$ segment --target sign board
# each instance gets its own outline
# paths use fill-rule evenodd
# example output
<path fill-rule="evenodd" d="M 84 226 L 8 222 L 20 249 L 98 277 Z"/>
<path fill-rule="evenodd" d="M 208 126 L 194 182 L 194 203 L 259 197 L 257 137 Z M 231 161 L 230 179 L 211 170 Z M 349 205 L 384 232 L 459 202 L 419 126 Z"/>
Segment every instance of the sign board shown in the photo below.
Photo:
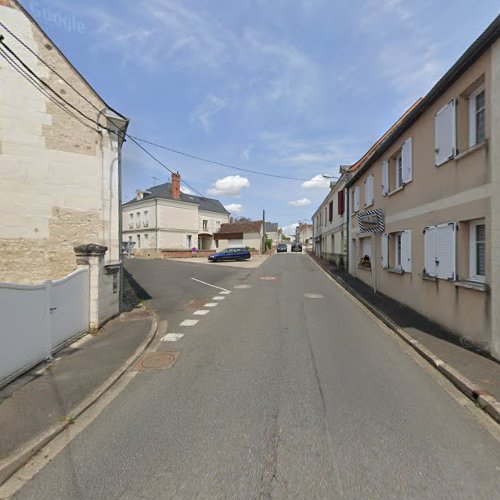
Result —
<path fill-rule="evenodd" d="M 361 233 L 365 233 L 384 232 L 384 215 L 382 209 L 375 209 L 367 211 L 358 213 L 357 216 L 358 223 Z"/>

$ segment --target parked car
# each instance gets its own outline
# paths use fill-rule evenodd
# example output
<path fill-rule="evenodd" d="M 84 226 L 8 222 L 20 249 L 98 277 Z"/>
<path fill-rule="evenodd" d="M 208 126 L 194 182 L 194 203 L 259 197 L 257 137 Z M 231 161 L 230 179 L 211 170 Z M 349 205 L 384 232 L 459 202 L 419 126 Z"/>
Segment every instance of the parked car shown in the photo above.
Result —
<path fill-rule="evenodd" d="M 287 245 L 285 243 L 281 243 L 277 245 L 277 252 L 287 252 Z"/>
<path fill-rule="evenodd" d="M 250 259 L 251 255 L 249 250 L 245 248 L 241 247 L 237 247 L 235 248 L 228 248 L 222 251 L 208 256 L 208 260 L 212 262 L 227 261 L 233 260 L 240 261 L 246 260 Z"/>
<path fill-rule="evenodd" d="M 299 243 L 293 243 L 291 247 L 291 251 L 294 252 L 302 252 L 302 245 Z"/>

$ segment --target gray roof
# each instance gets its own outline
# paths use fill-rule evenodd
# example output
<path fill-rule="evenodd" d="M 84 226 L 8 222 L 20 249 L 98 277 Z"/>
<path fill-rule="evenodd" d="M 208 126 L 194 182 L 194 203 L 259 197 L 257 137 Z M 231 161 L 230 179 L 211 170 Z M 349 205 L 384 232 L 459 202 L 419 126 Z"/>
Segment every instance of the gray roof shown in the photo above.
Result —
<path fill-rule="evenodd" d="M 196 204 L 199 205 L 199 210 L 209 211 L 227 214 L 229 213 L 218 200 L 194 195 L 188 194 L 181 192 L 179 201 Z M 172 186 L 170 182 L 159 185 L 147 189 L 142 200 L 136 200 L 135 198 L 124 204 L 125 205 L 130 205 L 141 201 L 158 198 L 171 200 L 175 200 L 172 196 Z"/>
<path fill-rule="evenodd" d="M 266 222 L 265 225 L 265 231 L 268 232 L 277 232 L 278 230 L 278 223 Z"/>

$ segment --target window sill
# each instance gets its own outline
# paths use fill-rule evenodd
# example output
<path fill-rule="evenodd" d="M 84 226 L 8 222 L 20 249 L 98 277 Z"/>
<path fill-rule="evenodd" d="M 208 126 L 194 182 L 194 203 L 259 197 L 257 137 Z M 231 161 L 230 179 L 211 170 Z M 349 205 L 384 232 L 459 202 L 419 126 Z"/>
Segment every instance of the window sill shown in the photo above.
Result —
<path fill-rule="evenodd" d="M 423 273 L 422 275 L 422 279 L 427 281 L 436 282 L 437 282 L 437 277 L 428 275 L 429 274 Z"/>
<path fill-rule="evenodd" d="M 404 270 L 403 269 L 395 268 L 387 268 L 387 270 L 389 273 L 398 274 L 400 275 L 405 274 Z"/>
<path fill-rule="evenodd" d="M 367 205 L 364 205 L 364 209 L 367 209 L 373 206 L 374 204 L 374 202 L 371 203 Z"/>
<path fill-rule="evenodd" d="M 454 283 L 456 287 L 460 287 L 474 290 L 484 292 L 488 292 L 489 288 L 487 284 L 478 282 L 468 281 L 456 281 Z"/>
<path fill-rule="evenodd" d="M 393 190 L 388 193 L 387 192 L 387 196 L 391 196 L 403 190 L 405 186 L 403 185 L 404 186 L 400 186 L 400 187 Z"/>
<path fill-rule="evenodd" d="M 466 150 L 452 158 L 453 159 L 457 161 L 477 151 L 486 147 L 487 140 L 486 142 L 486 140 L 483 142 L 470 147 Z"/>
<path fill-rule="evenodd" d="M 371 267 L 369 268 L 361 266 L 357 266 L 357 270 L 358 269 L 366 271 L 371 271 Z"/>

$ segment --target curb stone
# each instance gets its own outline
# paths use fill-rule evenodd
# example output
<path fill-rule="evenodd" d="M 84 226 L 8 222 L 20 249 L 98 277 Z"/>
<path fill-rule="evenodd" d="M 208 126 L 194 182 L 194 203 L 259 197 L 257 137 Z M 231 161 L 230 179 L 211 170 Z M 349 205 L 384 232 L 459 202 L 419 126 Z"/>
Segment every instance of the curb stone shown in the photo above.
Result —
<path fill-rule="evenodd" d="M 103 383 L 92 392 L 81 402 L 68 413 L 72 418 L 67 418 L 62 422 L 54 425 L 47 430 L 31 440 L 19 450 L 13 456 L 0 461 L 0 486 L 6 481 L 30 460 L 33 456 L 43 448 L 70 425 L 85 411 L 91 406 L 113 386 L 137 359 L 149 346 L 155 337 L 158 327 L 158 318 L 155 312 L 150 311 L 151 327 L 146 338 L 129 358 Z"/>
<path fill-rule="evenodd" d="M 464 394 L 476 404 L 500 425 L 500 402 L 487 391 L 481 388 L 465 377 L 457 370 L 446 363 L 402 329 L 390 318 L 376 308 L 339 277 L 330 273 L 308 253 L 307 255 L 320 269 L 348 292 L 359 302 L 399 336 L 403 340 L 449 380 Z"/>

